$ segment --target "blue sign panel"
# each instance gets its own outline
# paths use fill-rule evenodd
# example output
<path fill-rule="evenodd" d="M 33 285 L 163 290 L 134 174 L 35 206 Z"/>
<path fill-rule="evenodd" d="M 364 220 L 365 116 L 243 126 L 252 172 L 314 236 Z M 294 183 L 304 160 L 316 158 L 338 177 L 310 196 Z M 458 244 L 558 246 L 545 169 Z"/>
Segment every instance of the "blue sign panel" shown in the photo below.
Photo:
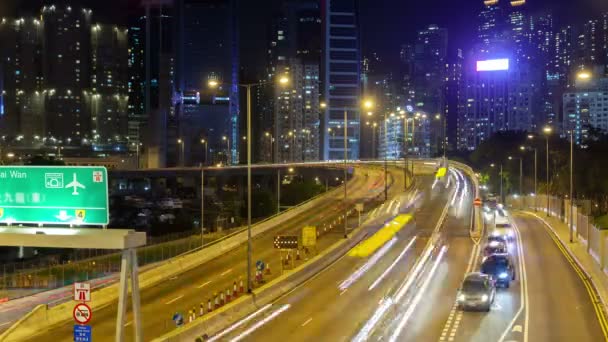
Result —
<path fill-rule="evenodd" d="M 85 325 L 74 325 L 74 342 L 91 342 L 91 333 L 92 331 L 91 326 Z"/>

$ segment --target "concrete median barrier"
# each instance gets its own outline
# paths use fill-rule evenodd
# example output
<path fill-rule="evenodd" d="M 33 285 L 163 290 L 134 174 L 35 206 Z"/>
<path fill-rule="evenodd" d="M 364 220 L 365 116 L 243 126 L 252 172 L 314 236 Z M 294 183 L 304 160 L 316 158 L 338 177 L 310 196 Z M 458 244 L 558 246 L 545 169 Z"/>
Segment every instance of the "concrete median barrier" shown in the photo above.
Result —
<path fill-rule="evenodd" d="M 184 341 L 192 341 L 205 334 L 210 336 L 217 333 L 264 306 L 270 304 L 291 291 L 298 286 L 304 283 L 326 268 L 330 266 L 367 236 L 367 231 L 357 228 L 348 239 L 339 241 L 332 245 L 324 252 L 314 257 L 307 262 L 284 274 L 258 289 L 254 290 L 252 296 L 244 296 L 221 308 L 199 318 L 191 323 L 176 329 L 169 333 L 153 340 L 155 342 L 165 341 L 169 342 Z"/>

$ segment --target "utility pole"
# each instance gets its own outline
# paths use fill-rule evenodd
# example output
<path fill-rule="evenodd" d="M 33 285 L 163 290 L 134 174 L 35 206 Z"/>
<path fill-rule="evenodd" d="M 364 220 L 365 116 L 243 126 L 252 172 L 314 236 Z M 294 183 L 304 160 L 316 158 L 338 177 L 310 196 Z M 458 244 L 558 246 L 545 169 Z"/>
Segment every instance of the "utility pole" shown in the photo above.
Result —
<path fill-rule="evenodd" d="M 348 155 L 347 134 L 347 126 L 348 114 L 346 108 L 344 111 L 344 181 L 343 179 L 344 185 L 344 238 L 347 238 L 347 182 L 347 159 Z"/>
<path fill-rule="evenodd" d="M 201 228 L 201 248 L 204 248 L 204 169 L 201 165 L 201 218 L 200 222 Z"/>
<path fill-rule="evenodd" d="M 570 197 L 569 195 L 570 203 L 569 228 L 569 238 L 571 244 L 574 240 L 573 235 L 573 229 L 574 231 L 573 222 L 573 209 L 574 205 L 573 192 L 573 131 L 571 128 L 570 133 Z"/>

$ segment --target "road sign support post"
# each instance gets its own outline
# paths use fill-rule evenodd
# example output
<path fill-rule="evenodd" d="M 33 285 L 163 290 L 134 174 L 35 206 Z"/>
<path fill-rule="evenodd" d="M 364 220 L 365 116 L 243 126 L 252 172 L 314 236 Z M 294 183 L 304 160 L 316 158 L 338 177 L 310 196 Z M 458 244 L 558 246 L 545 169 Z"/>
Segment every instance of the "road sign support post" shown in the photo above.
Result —
<path fill-rule="evenodd" d="M 128 250 L 123 250 L 121 258 L 121 268 L 119 290 L 119 296 L 118 305 L 116 326 L 115 337 L 115 341 L 120 342 L 124 341 L 124 328 L 126 312 L 126 300 L 128 293 L 128 267 L 130 263 L 130 254 Z"/>
<path fill-rule="evenodd" d="M 140 294 L 139 290 L 138 267 L 137 250 L 132 248 L 128 250 L 130 253 L 131 269 L 131 273 L 132 303 L 134 319 L 135 339 L 136 342 L 143 342 L 143 329 L 141 311 Z"/>
<path fill-rule="evenodd" d="M 132 305 L 134 320 L 135 334 L 135 342 L 142 342 L 143 338 L 141 314 L 140 299 L 138 277 L 137 255 L 135 249 L 131 248 L 122 251 L 121 262 L 121 267 L 117 316 L 115 337 L 115 341 L 120 342 L 124 342 L 124 327 L 125 323 L 128 293 L 128 279 L 131 278 L 132 296 Z"/>

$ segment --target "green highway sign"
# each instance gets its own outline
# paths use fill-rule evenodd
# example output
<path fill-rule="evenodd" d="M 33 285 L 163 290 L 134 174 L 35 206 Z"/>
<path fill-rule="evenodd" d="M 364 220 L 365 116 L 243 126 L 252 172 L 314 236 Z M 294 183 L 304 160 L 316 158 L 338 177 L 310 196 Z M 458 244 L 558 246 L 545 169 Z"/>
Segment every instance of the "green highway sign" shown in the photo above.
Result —
<path fill-rule="evenodd" d="M 105 167 L 5 166 L 0 166 L 0 223 L 8 224 L 23 223 L 52 224 L 99 225 L 107 225 L 109 220 L 108 191 L 108 184 L 107 171 Z"/>

